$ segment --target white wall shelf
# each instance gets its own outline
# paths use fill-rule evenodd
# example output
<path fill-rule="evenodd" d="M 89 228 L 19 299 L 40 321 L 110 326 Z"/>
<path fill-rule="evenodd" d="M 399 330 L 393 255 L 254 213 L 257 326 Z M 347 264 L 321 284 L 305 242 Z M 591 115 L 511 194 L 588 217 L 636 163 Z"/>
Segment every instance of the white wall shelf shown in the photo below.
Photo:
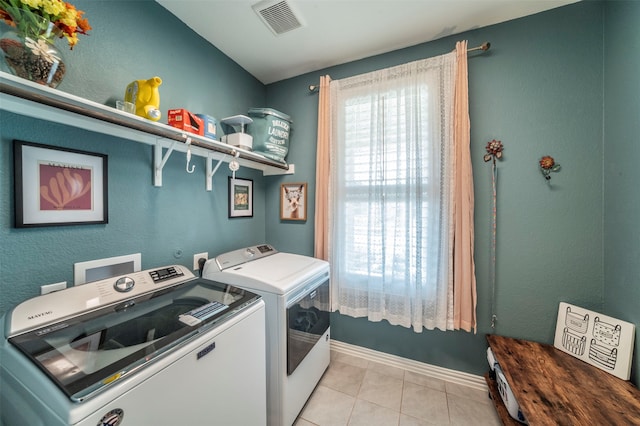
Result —
<path fill-rule="evenodd" d="M 294 174 L 294 166 L 283 162 L 274 161 L 260 154 L 232 146 L 160 123 L 120 111 L 116 109 L 23 79 L 0 71 L 0 109 L 25 116 L 62 124 L 154 146 L 154 186 L 162 186 L 162 170 L 170 155 L 175 151 L 206 158 L 205 175 L 207 191 L 212 191 L 212 179 L 222 162 L 229 162 L 235 159 L 240 166 L 262 171 L 265 176 L 273 175 Z M 185 159 L 187 171 L 193 166 Z M 214 168 L 213 161 L 218 161 Z"/>

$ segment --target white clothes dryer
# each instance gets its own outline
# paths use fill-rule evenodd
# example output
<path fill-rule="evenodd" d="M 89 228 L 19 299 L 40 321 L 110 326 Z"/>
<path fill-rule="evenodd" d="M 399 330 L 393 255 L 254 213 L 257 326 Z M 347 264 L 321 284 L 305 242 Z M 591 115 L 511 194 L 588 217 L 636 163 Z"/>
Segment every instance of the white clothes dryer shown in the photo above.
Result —
<path fill-rule="evenodd" d="M 279 252 L 270 245 L 264 244 L 228 252 L 208 260 L 203 267 L 202 277 L 249 290 L 263 297 L 266 311 L 267 381 L 267 410 L 268 424 L 272 426 L 289 426 L 293 424 L 329 364 L 330 358 L 330 296 L 329 265 L 326 261 L 306 256 Z"/>

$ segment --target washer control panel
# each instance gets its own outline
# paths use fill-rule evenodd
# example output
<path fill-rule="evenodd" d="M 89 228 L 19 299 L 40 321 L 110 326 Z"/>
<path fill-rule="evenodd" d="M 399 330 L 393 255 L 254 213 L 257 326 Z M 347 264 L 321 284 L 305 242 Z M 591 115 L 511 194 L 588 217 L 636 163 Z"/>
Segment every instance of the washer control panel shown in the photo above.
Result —
<path fill-rule="evenodd" d="M 25 301 L 15 307 L 10 314 L 10 323 L 7 328 L 9 336 L 38 328 L 63 319 L 98 309 L 104 306 L 120 303 L 141 295 L 154 292 L 162 288 L 180 284 L 195 278 L 194 274 L 186 267 L 181 265 L 171 265 L 163 268 L 134 272 L 121 276 L 117 276 L 72 287 L 33 298 Z"/>

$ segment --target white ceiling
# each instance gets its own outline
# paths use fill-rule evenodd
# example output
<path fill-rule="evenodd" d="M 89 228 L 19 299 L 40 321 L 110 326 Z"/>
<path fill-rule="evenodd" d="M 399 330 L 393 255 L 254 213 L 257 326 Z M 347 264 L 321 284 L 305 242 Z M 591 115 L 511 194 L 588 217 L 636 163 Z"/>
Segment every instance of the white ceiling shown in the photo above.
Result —
<path fill-rule="evenodd" d="M 302 27 L 275 36 L 251 7 L 261 0 L 155 0 L 161 5 L 236 62 L 263 83 L 267 84 L 328 67 L 422 43 L 447 36 L 525 16 L 579 1 L 577 0 L 285 0 L 302 23 Z M 273 0 L 276 4 L 284 0 Z"/>

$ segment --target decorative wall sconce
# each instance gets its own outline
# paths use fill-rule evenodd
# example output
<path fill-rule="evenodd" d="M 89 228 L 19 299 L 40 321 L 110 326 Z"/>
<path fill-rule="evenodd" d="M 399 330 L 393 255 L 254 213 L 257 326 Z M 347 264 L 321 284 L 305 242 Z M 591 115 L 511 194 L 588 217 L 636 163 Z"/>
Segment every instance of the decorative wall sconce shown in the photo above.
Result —
<path fill-rule="evenodd" d="M 540 170 L 543 175 L 548 182 L 551 178 L 550 173 L 555 172 L 559 172 L 561 168 L 560 164 L 556 163 L 553 157 L 549 156 L 543 156 L 539 161 Z"/>

